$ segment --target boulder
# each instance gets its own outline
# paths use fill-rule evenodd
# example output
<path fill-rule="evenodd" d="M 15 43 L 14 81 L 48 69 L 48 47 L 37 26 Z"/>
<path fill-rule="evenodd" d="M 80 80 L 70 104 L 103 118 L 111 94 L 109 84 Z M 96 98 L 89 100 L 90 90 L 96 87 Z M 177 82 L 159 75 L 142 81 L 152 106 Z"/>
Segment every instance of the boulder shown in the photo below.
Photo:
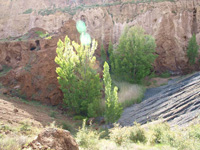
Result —
<path fill-rule="evenodd" d="M 37 138 L 30 143 L 27 148 L 29 149 L 33 149 L 42 150 L 47 149 L 64 150 L 77 150 L 79 149 L 78 145 L 74 139 L 71 135 L 69 131 L 61 129 L 51 128 L 47 128 L 41 133 L 37 136 Z"/>

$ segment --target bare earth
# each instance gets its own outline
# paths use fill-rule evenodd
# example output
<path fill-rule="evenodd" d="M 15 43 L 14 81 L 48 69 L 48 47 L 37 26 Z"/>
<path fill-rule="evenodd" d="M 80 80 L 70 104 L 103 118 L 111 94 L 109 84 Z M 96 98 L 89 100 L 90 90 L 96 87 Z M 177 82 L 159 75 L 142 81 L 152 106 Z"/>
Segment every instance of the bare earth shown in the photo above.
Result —
<path fill-rule="evenodd" d="M 48 125 L 49 125 L 55 121 L 58 124 L 63 122 L 68 123 L 73 123 L 74 121 L 70 117 L 63 114 L 60 113 L 62 113 L 60 110 L 53 108 L 49 106 L 43 105 L 38 104 L 40 103 L 27 102 L 29 101 L 25 102 L 23 101 L 18 98 L 3 96 L 5 95 L 0 94 L 0 123 L 3 123 L 12 125 L 12 126 L 20 124 L 21 122 L 28 121 L 30 122 L 32 126 L 39 127 L 44 127 Z M 55 118 L 51 117 L 51 113 L 55 114 Z"/>

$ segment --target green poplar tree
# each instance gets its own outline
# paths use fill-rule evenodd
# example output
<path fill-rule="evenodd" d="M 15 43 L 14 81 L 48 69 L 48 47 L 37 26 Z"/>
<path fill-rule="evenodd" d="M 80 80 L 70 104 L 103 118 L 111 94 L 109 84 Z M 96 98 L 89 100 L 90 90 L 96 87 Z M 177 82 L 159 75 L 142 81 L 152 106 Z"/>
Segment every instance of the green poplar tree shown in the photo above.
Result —
<path fill-rule="evenodd" d="M 74 111 L 78 114 L 90 117 L 94 117 L 98 116 L 100 108 L 101 94 L 102 84 L 101 84 L 99 76 L 93 68 L 96 59 L 94 53 L 97 47 L 97 42 L 93 40 L 92 47 L 88 46 L 79 45 L 73 41 L 71 45 L 70 39 L 66 36 L 64 43 L 63 41 L 59 40 L 56 51 L 57 55 L 54 61 L 60 66 L 55 69 L 58 75 L 58 81 L 61 87 L 64 97 L 63 101 L 68 105 L 70 109 Z"/>
<path fill-rule="evenodd" d="M 122 112 L 122 107 L 120 103 L 118 101 L 118 92 L 117 94 L 118 88 L 116 87 L 115 86 L 113 90 L 112 87 L 112 83 L 109 71 L 109 66 L 107 62 L 105 62 L 104 65 L 104 69 L 103 74 L 104 72 L 103 79 L 105 87 L 105 101 L 106 99 L 105 104 L 106 104 L 105 117 L 106 123 L 113 123 L 117 121 L 120 117 Z"/>

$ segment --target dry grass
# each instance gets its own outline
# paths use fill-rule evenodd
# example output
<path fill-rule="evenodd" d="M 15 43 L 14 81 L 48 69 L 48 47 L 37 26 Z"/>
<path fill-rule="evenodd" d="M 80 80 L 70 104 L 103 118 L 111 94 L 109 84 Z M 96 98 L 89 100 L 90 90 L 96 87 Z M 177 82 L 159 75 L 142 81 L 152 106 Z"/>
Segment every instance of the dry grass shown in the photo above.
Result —
<path fill-rule="evenodd" d="M 20 135 L 16 134 L 11 134 L 13 135 L 8 135 L 4 137 L 2 137 L 2 139 L 0 141 L 0 149 L 3 150 L 21 150 L 21 146 L 22 147 L 27 144 L 30 138 L 27 136 Z"/>
<path fill-rule="evenodd" d="M 113 82 L 118 86 L 119 90 L 118 97 L 119 97 L 119 101 L 122 105 L 123 107 L 127 107 L 133 104 L 141 102 L 142 99 L 144 94 L 145 89 L 141 85 L 126 83 L 128 82 Z"/>
<path fill-rule="evenodd" d="M 39 133 L 41 129 L 37 127 L 31 125 L 31 122 L 28 120 L 22 120 L 19 125 L 15 124 L 15 125 L 3 122 L 0 122 L 0 150 L 21 150 L 21 148 L 29 143 L 29 142 L 33 140 L 35 136 Z"/>
<path fill-rule="evenodd" d="M 114 85 L 118 87 L 119 91 L 118 89 L 118 101 L 122 104 L 123 108 L 125 108 L 131 106 L 133 104 L 141 102 L 142 99 L 144 95 L 145 89 L 143 86 L 136 84 L 131 84 L 127 82 L 119 82 L 113 81 Z M 105 99 L 102 99 L 101 104 L 100 111 L 102 114 L 105 110 Z"/>

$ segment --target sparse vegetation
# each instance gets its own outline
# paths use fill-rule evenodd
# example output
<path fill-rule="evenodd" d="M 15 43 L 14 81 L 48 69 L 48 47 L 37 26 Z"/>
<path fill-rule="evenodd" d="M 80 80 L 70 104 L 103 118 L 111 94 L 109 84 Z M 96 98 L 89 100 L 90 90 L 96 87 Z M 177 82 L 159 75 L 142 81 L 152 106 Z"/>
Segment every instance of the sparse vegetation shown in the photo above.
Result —
<path fill-rule="evenodd" d="M 89 130 L 86 126 L 86 120 L 84 120 L 83 123 L 82 128 L 80 128 L 76 136 L 76 140 L 80 146 L 81 147 L 84 149 L 97 150 L 99 149 L 98 146 L 99 139 L 100 135 L 97 131 L 90 129 Z"/>
<path fill-rule="evenodd" d="M 49 116 L 53 118 L 56 118 L 56 112 L 54 111 L 52 111 Z"/>
<path fill-rule="evenodd" d="M 167 71 L 162 73 L 159 75 L 159 77 L 164 78 L 168 78 L 172 75 Z"/>
<path fill-rule="evenodd" d="M 70 131 L 72 134 L 76 131 L 75 130 L 72 124 L 67 122 L 62 122 L 62 126 L 61 124 L 62 129 Z"/>
<path fill-rule="evenodd" d="M 95 4 L 89 5 L 83 5 L 85 4 L 78 5 L 74 7 L 66 6 L 68 7 L 60 8 L 61 7 L 57 8 L 56 7 L 50 8 L 42 9 L 38 11 L 38 14 L 43 16 L 48 15 L 54 14 L 58 11 L 65 13 L 67 13 L 73 16 L 74 15 L 75 15 L 77 11 L 89 9 L 93 8 L 102 7 L 108 7 L 118 5 L 135 4 L 145 3 L 156 2 L 161 2 L 165 1 L 176 2 L 173 0 L 134 0 L 130 1 L 122 2 L 120 1 L 121 0 L 117 1 L 110 3 Z M 112 17 L 112 14 L 111 15 Z"/>
<path fill-rule="evenodd" d="M 144 126 L 142 126 L 139 124 L 135 123 L 135 126 L 131 127 L 122 127 L 117 124 L 115 124 L 114 128 L 113 128 L 109 130 L 109 134 L 107 139 L 100 139 L 99 137 L 100 133 L 84 126 L 83 127 L 83 128 L 78 131 L 76 138 L 81 148 L 86 149 L 95 149 L 99 150 L 103 148 L 112 149 L 148 149 L 172 149 L 176 150 L 191 149 L 197 150 L 200 148 L 199 137 L 200 126 L 199 124 L 194 126 L 193 125 L 183 130 L 183 129 L 176 128 L 175 130 L 171 129 L 169 125 L 167 123 L 163 123 L 153 124 L 150 123 Z M 195 134 L 194 136 L 194 132 L 198 134 Z"/>
<path fill-rule="evenodd" d="M 24 14 L 28 14 L 32 13 L 33 9 L 32 11 L 32 8 L 29 9 L 22 13 Z"/>
<path fill-rule="evenodd" d="M 40 38 L 51 39 L 52 38 L 48 32 L 44 33 L 41 31 L 36 31 L 36 35 L 37 33 Z"/>
<path fill-rule="evenodd" d="M 1 66 L 3 67 L 3 71 L 0 72 L 0 77 L 1 77 L 7 74 L 12 68 L 6 65 Z"/>
<path fill-rule="evenodd" d="M 0 120 L 0 149 L 3 150 L 21 150 L 23 146 L 27 145 L 34 137 L 39 131 L 39 129 L 37 128 L 31 128 L 30 123 L 31 122 L 25 121 L 20 122 L 20 125 L 16 126 L 17 125 L 9 125 L 9 126 L 4 123 L 3 124 Z M 31 131 L 34 129 L 34 132 Z"/>
<path fill-rule="evenodd" d="M 21 124 L 20 128 L 20 132 L 27 135 L 33 134 L 31 133 L 33 132 L 31 126 L 28 121 L 23 122 L 19 123 Z"/>

